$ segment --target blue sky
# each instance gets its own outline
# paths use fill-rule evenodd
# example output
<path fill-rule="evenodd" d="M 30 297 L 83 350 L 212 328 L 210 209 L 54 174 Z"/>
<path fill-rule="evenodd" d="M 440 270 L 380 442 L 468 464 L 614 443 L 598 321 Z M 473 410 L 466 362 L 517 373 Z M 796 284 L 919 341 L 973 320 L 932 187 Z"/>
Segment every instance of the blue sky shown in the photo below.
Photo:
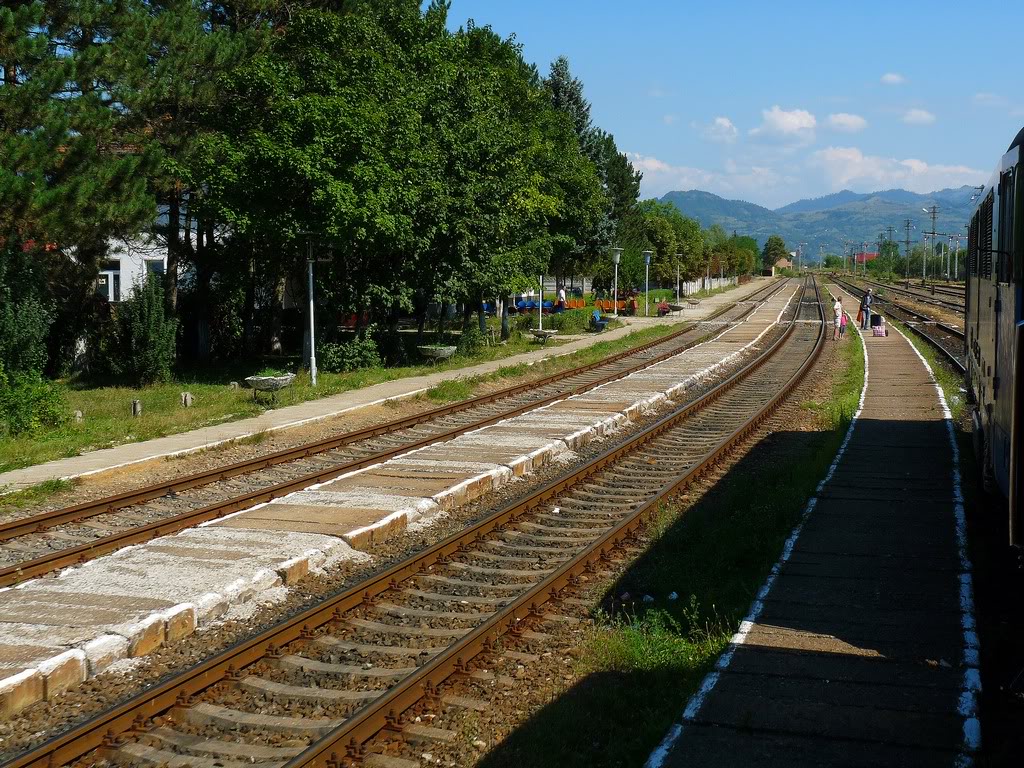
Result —
<path fill-rule="evenodd" d="M 527 57 L 545 72 L 552 59 L 564 54 L 585 85 L 596 123 L 611 133 L 645 175 L 643 194 L 650 197 L 675 189 L 700 189 L 773 207 L 846 188 L 861 192 L 900 187 L 919 192 L 984 182 L 1024 121 L 1024 62 L 1017 46 L 1024 23 L 1024 4 L 1017 0 L 845 2 L 706 2 L 658 0 L 453 0 L 449 20 L 453 29 L 471 18 L 505 36 L 515 34 Z"/>

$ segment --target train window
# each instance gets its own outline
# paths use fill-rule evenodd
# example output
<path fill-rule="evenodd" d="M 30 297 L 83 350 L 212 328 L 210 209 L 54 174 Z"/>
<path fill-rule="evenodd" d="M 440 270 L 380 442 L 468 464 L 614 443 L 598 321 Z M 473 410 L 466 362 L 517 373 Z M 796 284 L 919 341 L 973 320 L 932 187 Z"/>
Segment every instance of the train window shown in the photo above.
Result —
<path fill-rule="evenodd" d="M 1001 176 L 1000 183 L 999 210 L 999 228 L 996 249 L 996 275 L 999 282 L 1009 283 L 1012 278 L 1012 268 L 1014 209 L 1015 204 L 1014 193 L 1014 175 L 1012 169 Z"/>

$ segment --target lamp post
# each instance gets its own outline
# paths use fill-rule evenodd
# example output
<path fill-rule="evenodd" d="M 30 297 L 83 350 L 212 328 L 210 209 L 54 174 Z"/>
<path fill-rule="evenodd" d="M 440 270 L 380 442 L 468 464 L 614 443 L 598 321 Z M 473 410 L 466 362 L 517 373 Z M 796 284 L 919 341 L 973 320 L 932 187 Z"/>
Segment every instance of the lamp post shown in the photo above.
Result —
<path fill-rule="evenodd" d="M 312 387 L 317 387 L 317 369 L 315 353 L 315 328 L 314 305 L 314 277 L 313 266 L 316 261 L 330 261 L 329 256 L 318 258 L 314 256 L 314 238 L 317 233 L 309 231 L 299 232 L 307 238 L 307 284 L 309 331 L 309 367 Z M 331 246 L 328 245 L 326 250 L 330 251 Z"/>
<path fill-rule="evenodd" d="M 538 314 L 538 330 L 543 330 L 543 306 L 544 284 L 544 277 L 542 273 L 539 278 L 539 291 Z"/>
<path fill-rule="evenodd" d="M 613 316 L 617 318 L 618 315 L 617 311 L 618 307 L 617 300 L 617 284 L 618 268 L 621 256 L 623 252 L 623 248 L 612 248 L 611 250 L 614 267 L 613 302 Z"/>
<path fill-rule="evenodd" d="M 649 250 L 645 250 L 642 255 L 644 260 L 645 266 L 645 317 L 649 316 L 649 268 L 653 252 Z"/>
<path fill-rule="evenodd" d="M 682 257 L 682 253 L 675 253 L 676 265 L 676 302 L 678 303 L 680 299 L 680 261 Z"/>

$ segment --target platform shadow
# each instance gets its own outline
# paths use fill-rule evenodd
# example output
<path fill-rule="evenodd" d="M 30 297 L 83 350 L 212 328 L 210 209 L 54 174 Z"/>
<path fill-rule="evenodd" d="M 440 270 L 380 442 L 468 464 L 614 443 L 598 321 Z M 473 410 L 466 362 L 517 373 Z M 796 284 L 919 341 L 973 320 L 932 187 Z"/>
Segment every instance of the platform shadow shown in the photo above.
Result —
<path fill-rule="evenodd" d="M 839 681 L 846 670 L 850 680 L 883 678 L 898 665 L 912 672 L 937 668 L 953 675 L 962 651 L 957 548 L 950 479 L 951 463 L 944 424 L 932 420 L 895 419 L 859 422 L 845 455 L 804 526 L 793 552 L 772 589 L 761 616 L 768 631 L 743 650 L 756 652 L 763 644 L 771 653 L 772 665 L 757 661 L 765 674 L 784 676 L 790 665 L 813 678 L 821 661 Z M 720 648 L 745 616 L 840 445 L 841 433 L 776 432 L 755 445 L 730 471 L 683 514 L 659 531 L 648 547 L 601 596 L 601 614 L 642 628 L 654 613 L 671 617 L 681 638 L 699 643 L 718 636 Z M 539 709 L 481 761 L 483 768 L 514 767 L 639 766 L 679 717 L 687 701 L 714 662 L 716 654 L 696 652 L 688 664 L 669 657 L 662 663 L 627 657 L 619 671 L 595 670 Z M 949 706 L 955 714 L 958 691 L 950 688 Z M 879 463 L 879 451 L 890 459 Z"/>

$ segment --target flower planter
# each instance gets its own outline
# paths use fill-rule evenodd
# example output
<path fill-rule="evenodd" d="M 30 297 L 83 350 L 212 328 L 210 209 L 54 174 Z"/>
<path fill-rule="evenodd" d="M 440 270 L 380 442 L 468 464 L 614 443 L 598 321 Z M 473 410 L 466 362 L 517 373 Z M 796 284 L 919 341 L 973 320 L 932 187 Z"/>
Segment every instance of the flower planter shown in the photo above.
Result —
<path fill-rule="evenodd" d="M 295 378 L 295 374 L 290 373 L 279 376 L 250 376 L 245 379 L 246 384 L 253 390 L 253 397 L 256 401 L 258 392 L 271 392 L 272 398 L 276 397 L 276 392 L 291 385 Z"/>
<path fill-rule="evenodd" d="M 447 359 L 453 356 L 457 350 L 457 346 L 438 346 L 424 345 L 417 347 L 417 351 L 424 357 L 428 358 L 434 361 L 443 360 Z"/>

